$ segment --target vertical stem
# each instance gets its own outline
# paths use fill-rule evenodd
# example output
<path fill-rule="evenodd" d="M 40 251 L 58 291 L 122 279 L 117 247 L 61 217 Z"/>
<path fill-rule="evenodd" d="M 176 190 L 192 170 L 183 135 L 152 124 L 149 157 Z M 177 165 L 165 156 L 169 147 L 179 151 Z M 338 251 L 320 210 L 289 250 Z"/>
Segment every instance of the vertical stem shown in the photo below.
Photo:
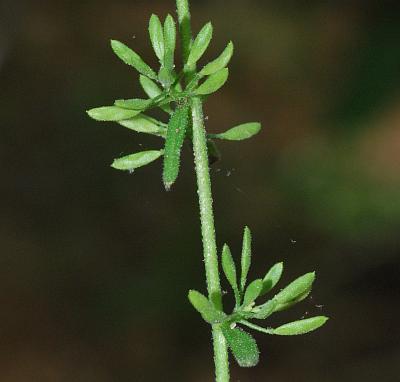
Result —
<path fill-rule="evenodd" d="M 189 7 L 188 0 L 176 0 L 178 17 L 179 25 L 179 30 L 181 39 L 182 47 L 183 63 L 186 63 L 189 55 L 192 40 L 191 23 L 190 19 L 191 19 Z"/>
<path fill-rule="evenodd" d="M 192 103 L 193 146 L 194 152 L 195 168 L 197 180 L 203 248 L 207 286 L 209 298 L 214 304 L 216 308 L 222 310 L 222 296 L 219 275 L 218 259 L 215 232 L 210 175 L 207 148 L 206 134 L 204 126 L 204 120 L 201 99 L 196 97 Z M 212 332 L 214 353 L 215 373 L 216 382 L 229 382 L 229 372 L 228 351 L 226 341 L 218 324 L 212 325 Z M 189 54 L 192 41 L 189 4 L 188 0 L 176 0 L 182 45 L 183 61 L 185 64 Z M 195 67 L 185 67 L 185 77 L 187 84 L 195 72 Z"/>
<path fill-rule="evenodd" d="M 194 98 L 192 105 L 193 133 L 193 142 L 200 210 L 201 225 L 203 244 L 204 256 L 206 275 L 207 287 L 210 300 L 214 303 L 217 309 L 222 309 L 222 300 L 218 264 L 218 259 L 215 236 L 214 220 L 212 204 L 212 198 L 206 138 L 202 108 L 202 101 L 198 98 Z M 220 327 L 217 325 L 213 325 L 212 329 L 214 352 L 214 358 L 216 382 L 229 382 L 229 368 L 227 344 Z"/>
<path fill-rule="evenodd" d="M 189 56 L 190 50 L 192 43 L 191 18 L 188 0 L 176 0 L 178 17 L 179 25 L 179 30 L 181 39 L 182 51 L 182 56 L 183 60 L 185 77 L 186 83 L 189 83 L 194 74 L 196 69 L 195 65 L 189 66 L 185 65 Z"/>
<path fill-rule="evenodd" d="M 222 309 L 222 303 L 219 273 L 219 269 L 215 235 L 214 220 L 212 202 L 211 185 L 205 131 L 203 123 L 202 101 L 196 97 L 192 102 L 193 138 L 193 143 L 195 166 L 197 180 L 200 211 L 201 226 L 205 264 L 206 276 L 208 291 L 210 299 L 218 309 Z"/>

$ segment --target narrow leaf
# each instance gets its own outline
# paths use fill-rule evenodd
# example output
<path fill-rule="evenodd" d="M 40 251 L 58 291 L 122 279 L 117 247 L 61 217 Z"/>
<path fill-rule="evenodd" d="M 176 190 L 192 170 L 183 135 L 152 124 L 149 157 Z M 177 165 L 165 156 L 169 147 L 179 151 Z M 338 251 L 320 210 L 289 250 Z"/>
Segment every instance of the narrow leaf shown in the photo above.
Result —
<path fill-rule="evenodd" d="M 157 78 L 156 74 L 142 59 L 138 54 L 124 44 L 116 40 L 111 40 L 111 46 L 116 55 L 125 63 L 133 67 L 140 73 L 152 79 L 156 79 Z"/>
<path fill-rule="evenodd" d="M 115 102 L 115 106 L 122 108 L 134 110 L 138 110 L 142 111 L 149 107 L 152 103 L 152 100 L 138 99 L 129 99 L 125 100 L 121 99 L 122 100 L 116 100 Z"/>
<path fill-rule="evenodd" d="M 98 121 L 118 121 L 134 117 L 141 112 L 137 110 L 130 110 L 113 106 L 106 106 L 92 109 L 87 111 L 88 115 L 92 118 Z"/>
<path fill-rule="evenodd" d="M 294 300 L 310 290 L 315 279 L 315 272 L 311 272 L 304 275 L 298 278 L 291 283 L 277 294 L 275 298 L 279 304 L 284 304 Z"/>
<path fill-rule="evenodd" d="M 242 293 L 243 292 L 245 288 L 247 279 L 247 275 L 251 264 L 251 233 L 250 229 L 246 226 L 244 230 L 242 247 L 241 264 L 241 280 L 240 285 Z"/>
<path fill-rule="evenodd" d="M 280 335 L 290 336 L 291 335 L 300 335 L 308 333 L 317 329 L 326 323 L 329 317 L 322 316 L 314 317 L 302 320 L 295 321 L 281 326 L 273 330 L 273 334 Z"/>
<path fill-rule="evenodd" d="M 263 304 L 258 307 L 257 311 L 254 315 L 253 318 L 260 319 L 264 319 L 268 317 L 273 313 L 274 313 L 277 303 L 276 300 L 272 299 Z"/>
<path fill-rule="evenodd" d="M 227 46 L 220 56 L 214 60 L 203 67 L 199 74 L 203 76 L 207 75 L 211 75 L 226 67 L 228 64 L 233 54 L 234 47 L 232 42 L 229 42 Z"/>
<path fill-rule="evenodd" d="M 225 275 L 234 292 L 236 301 L 236 304 L 239 305 L 240 303 L 239 298 L 240 300 L 237 280 L 237 276 L 236 267 L 228 245 L 225 244 L 222 251 L 222 267 Z"/>
<path fill-rule="evenodd" d="M 175 79 L 171 71 L 165 67 L 161 67 L 158 76 L 159 81 L 163 86 L 165 88 L 170 88 L 170 87 L 173 83 Z"/>
<path fill-rule="evenodd" d="M 294 299 L 284 303 L 281 303 L 277 304 L 274 310 L 275 312 L 282 311 L 286 310 L 300 302 L 307 298 L 311 292 L 311 288 L 304 293 Z"/>
<path fill-rule="evenodd" d="M 160 62 L 163 66 L 164 60 L 164 37 L 163 28 L 159 18 L 157 15 L 153 14 L 150 19 L 149 24 L 149 32 L 150 38 L 154 51 Z"/>
<path fill-rule="evenodd" d="M 245 307 L 249 305 L 255 301 L 260 294 L 263 286 L 263 282 L 262 279 L 257 279 L 250 283 L 246 290 L 244 297 L 243 304 L 244 308 Z"/>
<path fill-rule="evenodd" d="M 162 150 L 150 150 L 146 151 L 140 152 L 119 158 L 114 160 L 111 166 L 112 167 L 119 170 L 126 170 L 131 171 L 135 169 L 146 165 L 154 161 L 159 158 L 162 154 Z"/>
<path fill-rule="evenodd" d="M 168 14 L 165 21 L 164 26 L 164 44 L 165 48 L 164 59 L 164 66 L 170 71 L 172 71 L 174 64 L 174 55 L 176 44 L 176 27 L 175 22 L 172 16 Z"/>
<path fill-rule="evenodd" d="M 189 105 L 187 104 L 178 107 L 172 115 L 168 124 L 165 148 L 164 159 L 163 180 L 166 190 L 169 190 L 171 186 L 175 181 L 179 173 L 181 148 L 184 141 L 188 124 L 189 110 Z"/>
<path fill-rule="evenodd" d="M 195 65 L 197 61 L 201 58 L 208 46 L 211 40 L 213 31 L 212 24 L 209 22 L 204 26 L 196 37 L 192 45 L 188 59 L 186 65 L 189 66 Z"/>
<path fill-rule="evenodd" d="M 117 122 L 122 126 L 139 133 L 144 133 L 162 136 L 165 136 L 166 132 L 166 128 L 162 127 L 149 118 L 138 115 L 138 116 L 128 119 Z"/>
<path fill-rule="evenodd" d="M 141 75 L 140 74 L 139 81 L 143 89 L 149 98 L 154 98 L 158 96 L 162 93 L 162 91 L 156 83 L 150 79 L 145 76 Z"/>
<path fill-rule="evenodd" d="M 261 128 L 261 124 L 257 122 L 251 122 L 236 126 L 230 129 L 223 133 L 213 135 L 214 138 L 229 140 L 236 141 L 244 140 L 249 138 L 255 135 L 259 132 Z"/>
<path fill-rule="evenodd" d="M 139 80 L 140 83 L 147 96 L 152 99 L 162 94 L 162 90 L 160 88 L 155 82 L 148 78 L 142 75 L 140 75 Z M 166 113 L 171 114 L 172 112 L 171 107 L 170 109 L 169 105 L 163 105 L 165 106 L 160 106 L 162 110 L 164 110 Z"/>
<path fill-rule="evenodd" d="M 253 337 L 251 335 L 239 328 L 232 329 L 223 325 L 222 329 L 224 336 L 231 351 L 239 366 L 244 367 L 252 367 L 258 364 L 259 358 L 259 352 L 257 344 Z"/>
<path fill-rule="evenodd" d="M 271 267 L 270 269 L 265 276 L 263 280 L 263 288 L 261 294 L 262 295 L 266 294 L 268 292 L 273 289 L 280 279 L 282 275 L 283 271 L 283 264 L 284 263 L 280 262 Z"/>
<path fill-rule="evenodd" d="M 225 83 L 228 79 L 229 71 L 227 68 L 224 68 L 210 76 L 193 92 L 197 95 L 207 95 L 215 92 L 221 88 Z"/>
<path fill-rule="evenodd" d="M 190 290 L 188 294 L 189 300 L 195 309 L 200 313 L 204 320 L 210 323 L 219 323 L 225 320 L 226 316 L 223 312 L 216 310 L 213 305 L 204 295 L 199 292 L 195 290 Z"/>

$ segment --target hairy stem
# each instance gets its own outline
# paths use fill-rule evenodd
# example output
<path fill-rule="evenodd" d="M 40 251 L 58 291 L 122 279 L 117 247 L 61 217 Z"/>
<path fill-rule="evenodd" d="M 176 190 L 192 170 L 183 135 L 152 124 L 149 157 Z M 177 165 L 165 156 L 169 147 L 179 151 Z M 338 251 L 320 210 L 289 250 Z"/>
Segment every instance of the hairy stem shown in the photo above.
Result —
<path fill-rule="evenodd" d="M 202 106 L 202 102 L 200 98 L 194 98 L 192 102 L 192 113 L 193 143 L 195 167 L 197 181 L 200 212 L 201 227 L 207 287 L 209 298 L 214 304 L 216 308 L 222 310 L 222 298 L 220 282 L 217 249 L 215 235 L 214 217 L 213 213 L 211 185 L 208 159 L 206 135 L 204 125 L 204 120 Z M 215 372 L 216 382 L 229 382 L 229 368 L 227 344 L 219 325 L 212 325 L 212 332 L 214 352 Z M 181 38 L 184 64 L 189 54 L 192 39 L 190 21 L 190 13 L 188 0 L 177 0 L 177 6 Z M 185 67 L 185 74 L 186 83 L 189 83 L 195 72 L 195 67 L 191 68 Z"/>
<path fill-rule="evenodd" d="M 210 300 L 213 302 L 217 309 L 222 310 L 222 299 L 219 275 L 218 258 L 216 245 L 211 187 L 207 149 L 202 108 L 202 101 L 198 98 L 194 98 L 192 105 L 193 133 L 193 144 L 200 210 L 201 227 L 206 275 L 207 287 Z M 229 370 L 227 344 L 221 330 L 218 325 L 213 325 L 213 334 L 214 354 L 216 382 L 225 382 L 229 381 Z"/>
<path fill-rule="evenodd" d="M 176 0 L 177 10 L 178 15 L 180 38 L 181 36 L 182 54 L 186 83 L 189 83 L 194 75 L 195 71 L 195 66 L 189 66 L 185 65 L 187 61 L 192 43 L 191 18 L 188 0 Z"/>

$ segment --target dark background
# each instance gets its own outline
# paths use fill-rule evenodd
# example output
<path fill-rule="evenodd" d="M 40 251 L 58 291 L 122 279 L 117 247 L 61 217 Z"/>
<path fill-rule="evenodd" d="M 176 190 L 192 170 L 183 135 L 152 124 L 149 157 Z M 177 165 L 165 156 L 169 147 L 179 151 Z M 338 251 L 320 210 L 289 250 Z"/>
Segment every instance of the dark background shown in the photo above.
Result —
<path fill-rule="evenodd" d="M 189 148 L 185 149 L 181 174 L 171 193 L 163 191 L 160 161 L 129 175 L 109 168 L 113 158 L 147 148 L 161 148 L 159 138 L 138 135 L 115 124 L 91 121 L 84 110 L 112 103 L 114 99 L 143 96 L 137 81 L 137 74 L 114 56 L 109 46 L 109 38 L 121 39 L 136 50 L 152 65 L 156 63 L 147 35 L 147 23 L 152 11 L 163 17 L 175 9 L 174 1 L 34 1 L 0 0 L 0 198 L 0 381 L 9 382 L 211 381 L 213 372 L 209 329 L 185 299 L 189 288 L 205 291 L 194 172 Z M 270 326 L 316 314 L 326 314 L 332 318 L 322 330 L 303 337 L 278 338 L 255 334 L 262 352 L 260 364 L 254 369 L 232 368 L 233 381 L 343 381 L 399 382 L 400 362 L 399 298 L 400 160 L 400 8 L 397 1 L 214 1 L 193 1 L 192 12 L 195 32 L 208 20 L 213 20 L 215 36 L 206 58 L 214 58 L 231 38 L 236 46 L 229 83 L 206 103 L 209 130 L 217 132 L 250 120 L 261 120 L 264 130 L 249 141 L 221 143 L 223 159 L 212 167 L 218 246 L 227 241 L 238 258 L 243 225 L 251 226 L 254 239 L 252 278 L 259 277 L 274 263 L 284 259 L 286 268 L 282 285 L 299 275 L 315 269 L 318 276 L 311 299 L 269 321 Z"/>

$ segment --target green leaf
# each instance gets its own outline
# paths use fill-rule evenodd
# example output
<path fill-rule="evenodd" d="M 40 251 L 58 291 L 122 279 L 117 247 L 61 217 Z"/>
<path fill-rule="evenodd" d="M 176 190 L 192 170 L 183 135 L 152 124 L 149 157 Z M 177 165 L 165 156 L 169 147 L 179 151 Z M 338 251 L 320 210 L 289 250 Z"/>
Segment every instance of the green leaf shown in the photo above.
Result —
<path fill-rule="evenodd" d="M 218 90 L 224 85 L 227 80 L 229 74 L 229 70 L 226 68 L 224 68 L 210 76 L 194 91 L 194 94 L 199 95 L 207 95 L 215 92 Z"/>
<path fill-rule="evenodd" d="M 114 160 L 111 166 L 112 167 L 119 170 L 124 170 L 131 171 L 135 169 L 146 165 L 154 161 L 160 157 L 164 153 L 160 150 L 150 150 L 146 151 L 140 152 L 119 158 Z"/>
<path fill-rule="evenodd" d="M 246 226 L 244 230 L 242 247 L 241 264 L 241 280 L 240 285 L 242 293 L 243 292 L 245 288 L 247 279 L 248 272 L 251 264 L 251 233 L 250 229 Z"/>
<path fill-rule="evenodd" d="M 165 145 L 163 179 L 164 185 L 167 191 L 169 190 L 172 185 L 176 180 L 179 173 L 181 149 L 185 138 L 189 117 L 189 103 L 177 108 L 171 117 L 168 125 Z"/>
<path fill-rule="evenodd" d="M 253 318 L 260 319 L 264 319 L 270 316 L 275 310 L 277 304 L 276 300 L 272 299 L 261 305 L 255 308 L 254 310 L 257 309 L 256 313 L 253 316 Z"/>
<path fill-rule="evenodd" d="M 255 135 L 259 132 L 261 128 L 261 124 L 257 122 L 251 122 L 236 126 L 230 129 L 223 133 L 213 135 L 214 138 L 229 140 L 236 141 L 244 140 L 249 138 Z"/>
<path fill-rule="evenodd" d="M 329 317 L 322 316 L 318 316 L 310 318 L 296 321 L 283 325 L 273 330 L 273 334 L 278 335 L 283 335 L 287 336 L 294 335 L 300 335 L 308 333 L 317 329 L 326 323 Z"/>
<path fill-rule="evenodd" d="M 225 49 L 218 58 L 209 63 L 203 67 L 199 74 L 202 76 L 209 75 L 211 75 L 226 67 L 228 64 L 233 54 L 234 47 L 232 41 L 230 41 Z"/>
<path fill-rule="evenodd" d="M 251 282 L 247 288 L 245 293 L 243 302 L 243 306 L 246 307 L 255 301 L 260 294 L 263 286 L 263 282 L 262 279 L 257 279 L 252 282 Z"/>
<path fill-rule="evenodd" d="M 148 78 L 140 74 L 139 81 L 143 89 L 149 98 L 153 99 L 157 97 L 162 94 L 162 90 L 160 88 L 155 82 Z M 163 106 L 160 106 L 162 110 L 163 110 L 171 115 L 172 111 L 168 104 Z"/>
<path fill-rule="evenodd" d="M 120 99 L 122 100 L 116 100 L 115 102 L 115 106 L 122 108 L 134 110 L 138 110 L 142 111 L 149 107 L 152 103 L 152 100 L 138 99 L 130 99 L 126 100 Z"/>
<path fill-rule="evenodd" d="M 153 47 L 154 51 L 160 62 L 162 66 L 164 62 L 164 36 L 163 29 L 162 25 L 158 16 L 152 13 L 149 23 L 149 32 L 151 43 Z"/>
<path fill-rule="evenodd" d="M 116 40 L 111 40 L 111 46 L 116 55 L 125 63 L 133 67 L 140 73 L 152 79 L 157 79 L 156 73 L 143 61 L 140 56 L 131 49 L 124 44 Z"/>
<path fill-rule="evenodd" d="M 239 305 L 240 303 L 239 291 L 237 281 L 237 276 L 236 267 L 228 245 L 225 244 L 222 251 L 222 267 L 225 275 L 234 292 L 236 301 L 236 304 Z"/>
<path fill-rule="evenodd" d="M 199 292 L 195 290 L 190 290 L 188 294 L 189 300 L 193 306 L 201 315 L 205 321 L 212 324 L 217 323 L 221 323 L 226 319 L 226 315 L 222 312 L 215 309 L 213 305 L 204 295 Z"/>
<path fill-rule="evenodd" d="M 164 26 L 164 43 L 165 47 L 164 60 L 164 66 L 170 71 L 172 71 L 174 66 L 174 55 L 176 44 L 176 27 L 175 22 L 172 16 L 168 14 L 165 21 Z"/>
<path fill-rule="evenodd" d="M 239 366 L 244 367 L 252 367 L 258 364 L 259 358 L 259 352 L 257 344 L 253 337 L 251 335 L 239 328 L 232 329 L 227 326 L 222 326 L 222 330 L 225 338 L 230 349 Z"/>
<path fill-rule="evenodd" d="M 130 110 L 113 106 L 106 106 L 104 107 L 100 107 L 89 110 L 87 112 L 90 117 L 98 121 L 118 121 L 131 118 L 139 114 L 141 112 L 137 110 Z"/>
<path fill-rule="evenodd" d="M 156 123 L 150 118 L 142 115 L 137 116 L 130 119 L 123 120 L 118 122 L 122 126 L 139 133 L 145 133 L 162 136 L 165 136 L 167 130 Z"/>
<path fill-rule="evenodd" d="M 273 289 L 280 279 L 282 275 L 283 271 L 283 264 L 284 263 L 280 262 L 271 267 L 269 271 L 267 273 L 263 280 L 263 288 L 261 294 L 262 295 L 266 294 L 268 292 Z"/>
<path fill-rule="evenodd" d="M 315 279 L 315 272 L 311 272 L 304 275 L 298 278 L 291 283 L 277 294 L 274 298 L 277 300 L 278 304 L 284 304 L 292 301 L 298 298 L 310 290 Z"/>
<path fill-rule="evenodd" d="M 140 83 L 147 96 L 152 99 L 162 94 L 162 91 L 156 83 L 150 79 L 145 76 L 141 75 L 140 74 L 139 81 Z"/>
<path fill-rule="evenodd" d="M 308 297 L 311 291 L 311 288 L 304 293 L 294 299 L 284 303 L 277 304 L 274 310 L 275 312 L 282 311 L 286 310 L 298 303 L 302 301 Z"/>
<path fill-rule="evenodd" d="M 211 21 L 204 26 L 196 37 L 191 47 L 191 48 L 186 65 L 189 66 L 195 65 L 202 56 L 207 48 L 211 40 L 213 30 Z"/>
<path fill-rule="evenodd" d="M 165 67 L 161 67 L 158 76 L 159 81 L 163 86 L 164 88 L 168 88 L 172 85 L 174 81 L 174 77 L 171 71 Z"/>

